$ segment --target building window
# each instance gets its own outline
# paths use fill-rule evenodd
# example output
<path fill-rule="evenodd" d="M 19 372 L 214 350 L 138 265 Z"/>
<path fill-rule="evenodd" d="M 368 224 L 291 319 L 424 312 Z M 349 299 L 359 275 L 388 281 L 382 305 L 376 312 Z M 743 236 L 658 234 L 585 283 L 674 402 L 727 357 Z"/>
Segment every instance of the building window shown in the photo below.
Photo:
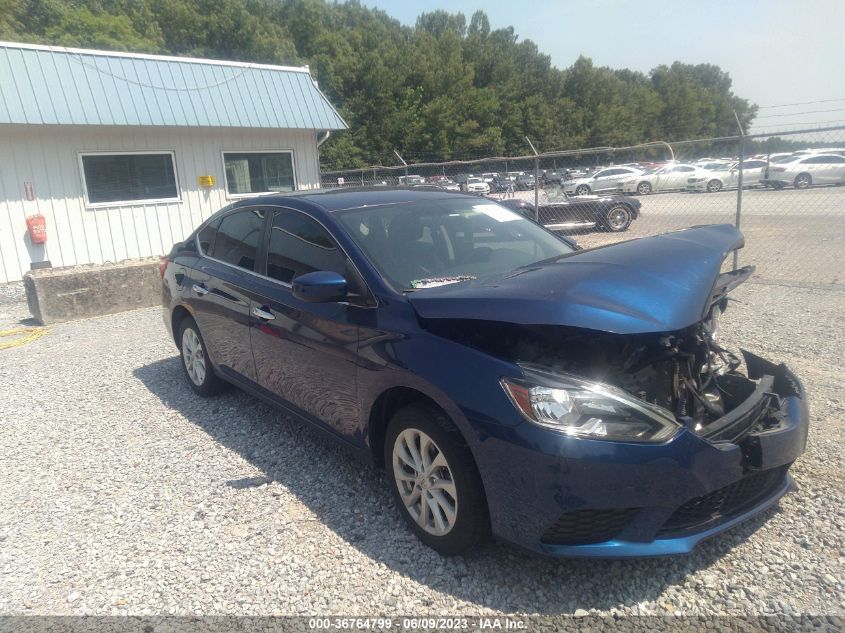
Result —
<path fill-rule="evenodd" d="M 291 151 L 261 151 L 259 152 L 224 152 L 223 155 L 226 184 L 226 192 L 229 197 L 247 196 L 265 193 L 294 191 L 296 187 L 294 174 L 293 155 Z"/>
<path fill-rule="evenodd" d="M 174 152 L 139 152 L 137 153 L 101 153 L 81 154 L 80 159 L 86 198 L 89 206 L 101 206 L 157 202 L 169 202 L 180 201 L 176 174 Z"/>

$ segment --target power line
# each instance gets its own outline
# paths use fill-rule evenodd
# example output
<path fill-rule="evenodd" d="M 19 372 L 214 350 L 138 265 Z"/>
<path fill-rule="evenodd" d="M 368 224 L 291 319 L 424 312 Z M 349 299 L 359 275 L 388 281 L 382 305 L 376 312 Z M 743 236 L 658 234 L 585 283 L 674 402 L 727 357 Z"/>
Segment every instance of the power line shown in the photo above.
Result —
<path fill-rule="evenodd" d="M 804 102 L 783 104 L 779 104 L 764 106 L 758 106 L 758 109 L 766 109 L 786 107 L 808 105 L 814 105 L 824 103 L 828 103 L 845 101 L 845 98 L 838 98 L 836 99 L 832 99 L 820 100 Z"/>
<path fill-rule="evenodd" d="M 836 108 L 834 109 L 828 109 L 808 111 L 791 113 L 779 114 L 774 114 L 755 117 L 755 119 L 775 118 L 780 117 L 797 117 L 810 114 L 823 113 L 834 112 L 838 112 L 845 111 L 845 108 Z"/>

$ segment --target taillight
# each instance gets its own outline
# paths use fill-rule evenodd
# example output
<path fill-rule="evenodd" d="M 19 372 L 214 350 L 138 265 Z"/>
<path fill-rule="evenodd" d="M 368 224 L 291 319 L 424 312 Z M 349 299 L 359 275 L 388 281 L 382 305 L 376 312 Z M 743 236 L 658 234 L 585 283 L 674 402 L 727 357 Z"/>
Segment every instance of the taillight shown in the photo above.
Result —
<path fill-rule="evenodd" d="M 169 263 L 168 256 L 163 256 L 160 260 L 159 270 L 161 278 L 163 279 L 165 275 L 166 270 Z"/>

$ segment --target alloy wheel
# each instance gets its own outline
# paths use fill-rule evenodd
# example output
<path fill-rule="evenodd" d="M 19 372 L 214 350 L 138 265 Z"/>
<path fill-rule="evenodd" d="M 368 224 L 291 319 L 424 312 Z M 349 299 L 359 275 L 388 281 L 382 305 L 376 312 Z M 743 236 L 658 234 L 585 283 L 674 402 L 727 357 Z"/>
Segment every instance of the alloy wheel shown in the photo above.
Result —
<path fill-rule="evenodd" d="M 649 183 L 643 182 L 638 185 L 637 189 L 638 193 L 642 195 L 646 195 L 650 193 L 651 191 L 651 186 Z"/>
<path fill-rule="evenodd" d="M 805 174 L 800 174 L 795 181 L 795 188 L 806 188 L 812 183 L 809 175 Z"/>
<path fill-rule="evenodd" d="M 630 212 L 623 207 L 613 207 L 608 214 L 608 222 L 612 230 L 616 231 L 620 231 L 627 227 L 630 222 Z"/>
<path fill-rule="evenodd" d="M 445 536 L 454 526 L 457 518 L 458 506 L 457 491 L 451 470 L 444 454 L 436 444 L 426 433 L 414 428 L 408 428 L 401 432 L 395 440 L 392 455 L 394 478 L 401 498 L 409 514 L 423 530 L 435 536 Z"/>
<path fill-rule="evenodd" d="M 206 370 L 205 357 L 200 339 L 194 330 L 189 327 L 184 330 L 182 337 L 182 353 L 183 361 L 189 377 L 194 384 L 198 386 L 202 385 L 206 376 Z"/>

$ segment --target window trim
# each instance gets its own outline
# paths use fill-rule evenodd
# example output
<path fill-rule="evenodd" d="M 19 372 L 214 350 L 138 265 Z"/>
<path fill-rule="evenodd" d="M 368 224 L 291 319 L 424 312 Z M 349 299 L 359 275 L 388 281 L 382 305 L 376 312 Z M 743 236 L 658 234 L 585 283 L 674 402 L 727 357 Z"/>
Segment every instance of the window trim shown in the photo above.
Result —
<path fill-rule="evenodd" d="M 105 151 L 77 151 L 79 169 L 83 193 L 84 206 L 88 209 L 98 209 L 114 207 L 122 207 L 182 203 L 182 193 L 174 150 L 109 150 Z M 124 201 L 96 202 L 92 203 L 89 199 L 87 181 L 84 168 L 83 158 L 89 156 L 125 156 L 148 155 L 162 155 L 169 154 L 171 159 L 177 195 L 175 198 L 155 198 Z"/>
<path fill-rule="evenodd" d="M 334 234 L 322 221 L 306 211 L 279 204 L 257 204 L 231 208 L 219 218 L 221 220 L 232 213 L 242 210 L 261 208 L 269 211 L 268 216 L 265 220 L 265 229 L 262 247 L 259 251 L 259 255 L 263 255 L 261 263 L 266 274 L 266 266 L 267 250 L 269 246 L 269 230 L 271 229 L 272 219 L 276 209 L 292 211 L 303 215 L 320 225 L 337 245 L 347 260 L 355 270 L 366 291 L 366 305 L 356 305 L 356 307 L 369 309 L 379 307 L 379 300 L 371 288 L 367 280 L 361 273 L 360 268 Z M 292 284 L 270 277 L 265 274 L 243 268 L 215 258 L 204 252 L 199 242 L 199 231 L 212 220 L 213 216 L 198 227 L 194 234 L 194 239 L 199 257 L 205 258 L 231 268 L 237 271 L 249 274 L 292 291 Z M 338 304 L 349 305 L 348 301 L 338 302 Z"/>
<path fill-rule="evenodd" d="M 293 177 L 293 188 L 291 192 L 298 190 L 298 185 L 295 152 L 293 149 L 274 149 L 252 150 L 224 149 L 221 153 L 224 181 L 224 193 L 227 200 L 241 200 L 271 194 L 283 195 L 288 192 L 271 191 L 242 193 L 230 193 L 228 179 L 226 171 L 226 165 L 225 154 L 229 153 L 236 154 L 290 154 Z"/>

